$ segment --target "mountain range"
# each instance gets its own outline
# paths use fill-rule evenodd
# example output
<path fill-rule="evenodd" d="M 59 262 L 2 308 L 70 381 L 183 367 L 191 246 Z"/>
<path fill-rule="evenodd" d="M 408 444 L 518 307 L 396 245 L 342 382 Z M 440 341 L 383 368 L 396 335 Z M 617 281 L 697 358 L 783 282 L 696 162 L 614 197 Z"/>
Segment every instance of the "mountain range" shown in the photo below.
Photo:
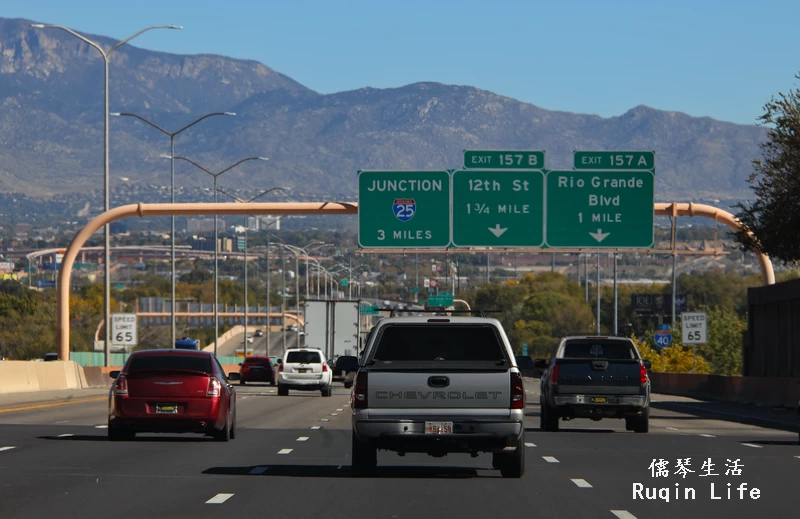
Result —
<path fill-rule="evenodd" d="M 135 113 L 173 132 L 208 112 L 235 111 L 236 117 L 210 117 L 175 138 L 176 155 L 186 156 L 215 173 L 244 157 L 267 156 L 270 161 L 242 164 L 219 178 L 219 185 L 256 190 L 289 185 L 299 197 L 318 199 L 355 199 L 357 170 L 456 169 L 462 165 L 464 149 L 523 149 L 546 150 L 547 169 L 571 169 L 573 150 L 656 150 L 656 201 L 747 198 L 751 193 L 746 181 L 752 170 L 751 161 L 761 155 L 757 144 L 765 138 L 765 129 L 639 105 L 613 118 L 549 110 L 473 87 L 424 82 L 388 89 L 365 88 L 332 94 L 321 94 L 260 63 L 214 55 L 179 55 L 143 50 L 127 43 L 112 54 L 110 62 L 110 111 Z M 43 197 L 61 193 L 86 193 L 91 204 L 102 204 L 103 144 L 103 61 L 97 50 L 58 29 L 32 29 L 30 20 L 0 18 L 0 191 Z M 112 117 L 110 123 L 111 185 L 169 186 L 169 138 L 132 117 Z M 211 177 L 179 160 L 176 166 L 176 185 L 211 187 Z M 85 35 L 107 48 L 117 42 L 104 36 Z"/>

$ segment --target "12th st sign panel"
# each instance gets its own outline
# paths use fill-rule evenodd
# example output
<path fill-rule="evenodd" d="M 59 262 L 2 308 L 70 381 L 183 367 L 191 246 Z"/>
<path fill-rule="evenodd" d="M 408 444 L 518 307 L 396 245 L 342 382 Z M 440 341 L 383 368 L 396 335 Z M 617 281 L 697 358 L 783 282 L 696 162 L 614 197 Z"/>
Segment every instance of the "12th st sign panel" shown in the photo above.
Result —
<path fill-rule="evenodd" d="M 446 171 L 360 171 L 358 176 L 359 190 L 359 246 L 373 248 L 418 248 L 447 247 L 450 242 L 450 174 Z"/>
<path fill-rule="evenodd" d="M 546 180 L 547 191 L 546 214 L 546 244 L 551 247 L 615 248 L 649 248 L 653 246 L 654 221 L 654 173 L 649 171 L 549 171 Z"/>

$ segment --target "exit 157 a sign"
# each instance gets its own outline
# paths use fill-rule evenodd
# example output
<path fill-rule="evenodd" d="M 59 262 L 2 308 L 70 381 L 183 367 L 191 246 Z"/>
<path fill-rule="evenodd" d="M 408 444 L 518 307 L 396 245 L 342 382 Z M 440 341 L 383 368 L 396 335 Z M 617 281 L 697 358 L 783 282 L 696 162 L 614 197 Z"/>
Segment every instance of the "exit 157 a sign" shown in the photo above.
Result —
<path fill-rule="evenodd" d="M 655 168 L 655 152 L 651 151 L 574 151 L 574 168 L 578 170 L 652 170 Z"/>

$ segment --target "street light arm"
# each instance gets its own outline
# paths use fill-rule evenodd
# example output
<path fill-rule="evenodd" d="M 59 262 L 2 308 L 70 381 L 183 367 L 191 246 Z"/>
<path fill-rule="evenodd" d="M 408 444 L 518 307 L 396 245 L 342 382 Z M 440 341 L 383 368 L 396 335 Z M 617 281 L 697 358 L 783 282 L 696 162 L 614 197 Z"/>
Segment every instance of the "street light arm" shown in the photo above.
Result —
<path fill-rule="evenodd" d="M 108 114 L 114 116 L 124 116 L 133 117 L 147 124 L 168 136 L 172 137 L 174 135 L 152 122 L 136 114 L 132 113 L 123 113 L 116 112 Z"/>
<path fill-rule="evenodd" d="M 196 124 L 207 118 L 218 115 L 235 116 L 236 114 L 232 112 L 214 112 L 205 115 L 178 130 L 171 135 L 175 136 L 186 130 Z"/>
<path fill-rule="evenodd" d="M 30 27 L 40 29 L 53 28 L 62 30 L 72 35 L 93 47 L 101 53 L 106 60 L 108 55 L 100 45 L 78 33 L 73 30 L 63 26 L 58 25 L 38 24 L 31 24 Z"/>
<path fill-rule="evenodd" d="M 227 192 L 221 188 L 216 188 L 219 192 L 241 203 L 250 203 L 270 192 L 277 190 L 286 190 L 290 188 L 282 187 L 274 187 L 266 190 L 258 195 L 254 197 L 249 200 L 245 200 L 235 196 Z"/>
<path fill-rule="evenodd" d="M 163 158 L 172 158 L 186 161 L 212 176 L 212 177 L 216 177 L 218 174 L 216 175 L 213 173 L 192 160 L 185 157 L 179 156 L 174 156 L 164 155 Z"/>
<path fill-rule="evenodd" d="M 148 31 L 155 29 L 182 29 L 182 26 L 172 25 L 165 25 L 163 26 L 151 26 L 143 29 L 116 44 L 108 51 L 107 55 L 109 55 L 115 51 L 116 49 L 140 35 Z"/>
<path fill-rule="evenodd" d="M 244 162 L 255 160 L 268 160 L 268 158 L 264 157 L 250 157 L 239 160 L 238 162 L 237 162 L 229 166 L 215 175 L 213 176 L 219 176 L 235 167 Z"/>
<path fill-rule="evenodd" d="M 265 195 L 273 191 L 280 190 L 289 190 L 292 188 L 286 187 L 273 187 L 266 190 L 254 197 L 249 200 L 249 202 L 252 202 Z"/>

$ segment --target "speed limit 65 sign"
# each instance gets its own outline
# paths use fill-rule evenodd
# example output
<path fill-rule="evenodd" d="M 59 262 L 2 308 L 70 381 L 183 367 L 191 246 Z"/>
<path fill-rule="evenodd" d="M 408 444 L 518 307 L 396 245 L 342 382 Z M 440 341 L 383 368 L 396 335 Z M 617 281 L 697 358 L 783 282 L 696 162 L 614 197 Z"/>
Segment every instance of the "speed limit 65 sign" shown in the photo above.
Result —
<path fill-rule="evenodd" d="M 704 312 L 685 312 L 681 313 L 682 331 L 682 342 L 685 344 L 707 344 L 707 314 Z"/>
<path fill-rule="evenodd" d="M 111 315 L 111 343 L 119 345 L 128 345 L 133 346 L 137 345 L 137 315 L 133 313 L 115 313 Z"/>

